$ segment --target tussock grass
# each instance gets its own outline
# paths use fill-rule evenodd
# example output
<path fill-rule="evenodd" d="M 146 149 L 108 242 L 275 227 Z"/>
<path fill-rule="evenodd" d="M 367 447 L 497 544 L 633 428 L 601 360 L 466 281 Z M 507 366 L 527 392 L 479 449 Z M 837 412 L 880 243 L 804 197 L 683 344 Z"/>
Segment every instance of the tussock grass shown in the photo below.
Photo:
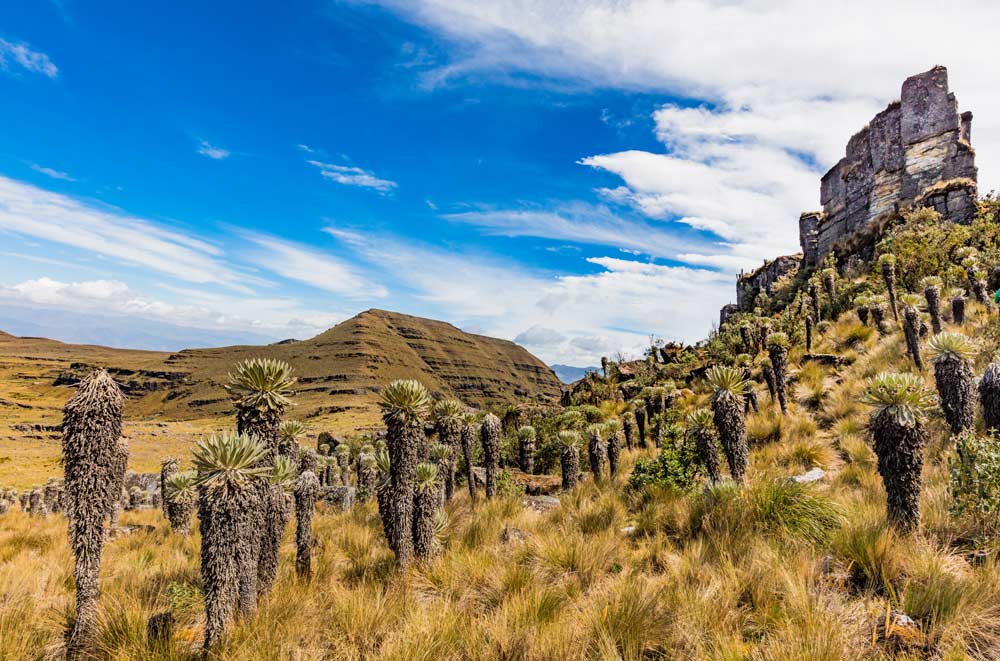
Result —
<path fill-rule="evenodd" d="M 898 329 L 883 337 L 857 324 L 850 312 L 816 337 L 816 352 L 836 352 L 853 359 L 836 367 L 798 362 L 802 348 L 791 351 L 793 399 L 787 416 L 763 396 L 760 411 L 746 417 L 751 453 L 748 485 L 695 483 L 689 490 L 654 486 L 634 493 L 623 485 L 637 459 L 654 456 L 655 449 L 623 453 L 618 481 L 598 484 L 587 478 L 554 509 L 538 513 L 513 496 L 471 504 L 463 489 L 448 506 L 447 542 L 440 554 L 401 573 L 386 545 L 374 502 L 342 514 L 320 506 L 314 525 L 313 577 L 308 582 L 295 578 L 291 526 L 283 545 L 277 585 L 252 618 L 237 622 L 216 656 L 220 660 L 323 659 L 717 659 L 1000 659 L 1000 567 L 995 556 L 973 562 L 970 553 L 986 546 L 979 531 L 950 512 L 947 459 L 953 452 L 938 411 L 931 416 L 923 477 L 921 531 L 903 539 L 885 521 L 885 494 L 867 433 L 868 410 L 857 402 L 868 378 L 882 371 L 913 372 Z M 173 535 L 157 510 L 125 513 L 122 522 L 153 525 L 156 530 L 113 539 L 107 544 L 102 571 L 98 659 L 198 659 L 204 625 L 197 526 L 190 538 Z M 62 516 L 32 520 L 15 510 L 0 519 L 0 659 L 58 659 L 64 654 L 63 635 L 73 613 L 72 561 Z M 921 630 L 921 647 L 897 652 L 872 635 L 890 609 L 907 613 Z M 169 609 L 176 619 L 173 640 L 164 649 L 148 650 L 145 639 L 146 618 Z M 995 319 L 974 309 L 962 331 L 972 337 L 996 340 Z M 706 392 L 696 385 L 679 396 L 679 414 L 708 404 Z M 808 486 L 788 480 L 813 466 L 825 469 L 826 477 Z M 621 410 L 620 402 L 599 409 L 605 418 Z M 982 345 L 975 362 L 980 370 L 989 353 Z M 922 377 L 933 388 L 930 369 Z"/>

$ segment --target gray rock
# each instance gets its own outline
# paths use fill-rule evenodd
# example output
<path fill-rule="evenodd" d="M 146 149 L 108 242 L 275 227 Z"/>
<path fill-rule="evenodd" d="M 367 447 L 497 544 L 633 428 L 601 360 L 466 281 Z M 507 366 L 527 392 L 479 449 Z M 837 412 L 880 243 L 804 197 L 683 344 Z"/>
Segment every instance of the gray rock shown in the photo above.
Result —
<path fill-rule="evenodd" d="M 334 509 L 343 511 L 347 511 L 353 508 L 356 500 L 356 488 L 348 486 L 332 486 L 324 489 L 321 496 L 322 500 L 330 505 Z"/>
<path fill-rule="evenodd" d="M 528 534 L 522 530 L 518 528 L 510 526 L 505 526 L 500 535 L 500 540 L 503 544 L 514 545 L 524 545 L 528 539 Z"/>
<path fill-rule="evenodd" d="M 790 478 L 791 481 L 802 484 L 817 482 L 825 477 L 826 472 L 819 468 L 814 468 L 804 473 Z"/>
<path fill-rule="evenodd" d="M 553 496 L 543 495 L 538 495 L 536 496 L 526 496 L 522 502 L 525 506 L 540 512 L 543 512 L 559 506 L 560 502 L 559 498 Z"/>

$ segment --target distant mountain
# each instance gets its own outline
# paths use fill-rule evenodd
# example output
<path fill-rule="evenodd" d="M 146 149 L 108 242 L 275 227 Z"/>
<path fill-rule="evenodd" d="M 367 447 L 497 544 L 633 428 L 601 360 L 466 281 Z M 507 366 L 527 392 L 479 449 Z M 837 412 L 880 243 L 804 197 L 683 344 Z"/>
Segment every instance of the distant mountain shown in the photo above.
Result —
<path fill-rule="evenodd" d="M 297 378 L 293 417 L 335 422 L 338 427 L 361 427 L 379 422 L 377 400 L 379 389 L 396 378 L 418 379 L 437 397 L 455 397 L 471 406 L 484 407 L 524 401 L 557 402 L 562 385 L 551 369 L 521 346 L 505 340 L 466 333 L 448 323 L 380 310 L 368 310 L 311 339 L 259 345 L 242 345 L 205 349 L 189 349 L 171 353 L 64 344 L 48 339 L 17 338 L 0 335 L 0 357 L 15 356 L 31 362 L 39 388 L 72 384 L 95 366 L 105 367 L 123 385 L 129 397 L 129 415 L 148 419 L 189 420 L 231 416 L 232 406 L 223 387 L 227 374 L 237 362 L 253 357 L 267 357 L 289 361 Z"/>
<path fill-rule="evenodd" d="M 594 372 L 599 371 L 599 367 L 579 367 L 558 364 L 550 366 L 553 371 L 563 383 L 570 384 L 584 377 L 589 372 Z"/>

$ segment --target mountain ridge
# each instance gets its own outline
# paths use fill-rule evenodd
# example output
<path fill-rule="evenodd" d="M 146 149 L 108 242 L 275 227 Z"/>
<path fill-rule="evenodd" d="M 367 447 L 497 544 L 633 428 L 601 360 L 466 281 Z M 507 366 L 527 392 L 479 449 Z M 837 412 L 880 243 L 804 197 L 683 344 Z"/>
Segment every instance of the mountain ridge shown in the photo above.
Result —
<path fill-rule="evenodd" d="M 60 389 L 73 384 L 94 367 L 106 368 L 129 395 L 128 413 L 132 418 L 148 420 L 192 420 L 229 415 L 232 407 L 223 387 L 229 372 L 237 362 L 254 357 L 269 357 L 288 361 L 296 377 L 296 406 L 290 415 L 343 428 L 357 428 L 378 423 L 377 394 L 391 379 L 417 378 L 437 397 L 456 397 L 472 407 L 496 407 L 520 402 L 551 403 L 557 401 L 563 385 L 550 368 L 524 348 L 510 341 L 467 333 L 446 322 L 371 308 L 309 339 L 258 345 L 238 345 L 167 352 L 109 348 L 97 345 L 74 345 L 44 338 L 18 338 L 0 330 L 0 359 L 17 357 L 24 384 L 19 390 L 43 390 L 42 382 Z"/>

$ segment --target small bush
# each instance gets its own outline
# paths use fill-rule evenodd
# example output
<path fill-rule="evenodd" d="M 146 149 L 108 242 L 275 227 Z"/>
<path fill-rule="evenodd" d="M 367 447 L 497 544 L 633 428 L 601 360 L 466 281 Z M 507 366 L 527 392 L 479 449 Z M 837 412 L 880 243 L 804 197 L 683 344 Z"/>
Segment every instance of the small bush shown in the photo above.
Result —
<path fill-rule="evenodd" d="M 984 536 L 996 537 L 1000 531 L 1000 444 L 994 436 L 977 436 L 974 432 L 968 431 L 955 437 L 955 453 L 949 460 L 949 489 L 952 499 L 950 508 L 953 515 L 971 519 Z"/>
<path fill-rule="evenodd" d="M 509 470 L 503 468 L 497 476 L 497 491 L 499 496 L 523 496 L 525 492 L 525 486 L 514 482 Z"/>
<path fill-rule="evenodd" d="M 814 544 L 823 544 L 842 523 L 842 515 L 838 506 L 830 499 L 817 493 L 809 486 L 785 479 L 779 479 L 756 483 L 745 489 L 730 481 L 707 487 L 692 513 L 693 527 L 707 533 L 731 540 L 759 535 L 767 535 Z"/>
<path fill-rule="evenodd" d="M 841 523 L 841 513 L 835 503 L 828 498 L 815 493 L 811 487 L 789 480 L 779 479 L 758 484 L 749 492 L 754 520 L 763 531 L 788 535 L 794 538 L 817 544 L 824 543 Z"/>
<path fill-rule="evenodd" d="M 843 351 L 850 348 L 855 348 L 863 344 L 869 340 L 875 332 L 874 327 L 858 324 L 852 326 L 844 336 L 837 347 Z"/>
<path fill-rule="evenodd" d="M 635 490 L 640 490 L 652 485 L 685 491 L 691 488 L 700 473 L 700 465 L 692 442 L 682 437 L 673 442 L 665 444 L 658 456 L 652 459 L 637 461 L 628 480 L 628 487 Z"/>
<path fill-rule="evenodd" d="M 758 413 L 753 413 L 747 416 L 746 429 L 748 442 L 753 446 L 780 441 L 784 432 L 785 418 L 772 407 L 763 409 Z"/>
<path fill-rule="evenodd" d="M 904 573 L 904 551 L 898 544 L 895 536 L 891 529 L 881 522 L 848 526 L 834 542 L 835 552 L 847 565 L 852 583 L 856 590 L 869 591 L 882 596 L 890 596 L 896 593 L 896 588 Z"/>

